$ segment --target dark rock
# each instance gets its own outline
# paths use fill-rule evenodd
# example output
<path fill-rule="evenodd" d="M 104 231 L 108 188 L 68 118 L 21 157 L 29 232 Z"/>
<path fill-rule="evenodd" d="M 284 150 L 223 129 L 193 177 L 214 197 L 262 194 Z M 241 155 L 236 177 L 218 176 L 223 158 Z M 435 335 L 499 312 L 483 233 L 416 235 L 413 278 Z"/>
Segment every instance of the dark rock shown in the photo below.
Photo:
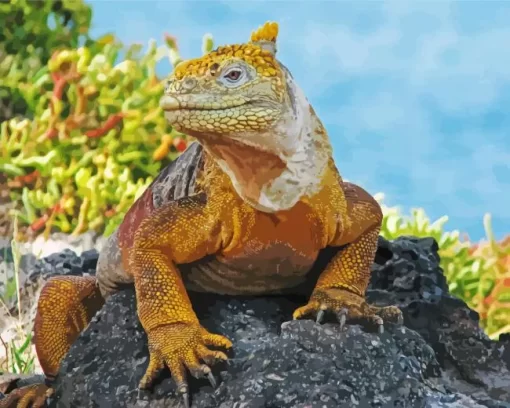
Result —
<path fill-rule="evenodd" d="M 13 263 L 13 255 L 12 248 L 9 246 L 0 246 L 0 262 Z"/>
<path fill-rule="evenodd" d="M 95 249 L 91 249 L 93 250 L 89 250 L 82 252 L 81 256 L 82 264 L 83 271 L 88 272 L 90 273 L 95 271 L 97 264 L 99 256 L 99 252 Z"/>
<path fill-rule="evenodd" d="M 373 270 L 371 287 L 382 281 L 386 271 L 391 270 L 391 276 L 402 277 L 402 271 L 407 271 L 415 277 L 415 285 L 412 290 L 404 288 L 388 278 L 385 282 L 386 291 L 377 290 L 369 291 L 368 300 L 378 304 L 397 304 L 404 313 L 405 325 L 419 333 L 435 351 L 438 362 L 447 375 L 441 380 L 447 385 L 460 390 L 468 389 L 475 394 L 479 386 L 493 398 L 510 402 L 510 345 L 491 341 L 479 326 L 478 314 L 472 310 L 461 300 L 450 295 L 445 278 L 439 265 L 439 258 L 435 241 L 431 239 L 421 239 L 402 237 L 392 242 L 381 240 L 380 245 L 387 254 L 392 253 L 390 260 L 384 264 L 375 263 Z M 405 260 L 405 254 L 413 254 L 418 256 L 416 261 Z"/>
<path fill-rule="evenodd" d="M 36 261 L 31 270 L 28 276 L 30 281 L 35 282 L 40 278 L 47 280 L 53 276 L 62 275 L 74 275 L 79 276 L 85 274 L 95 274 L 95 266 L 97 265 L 98 255 L 97 250 L 91 250 L 83 252 L 81 257 L 79 256 L 73 251 L 69 249 L 64 249 L 62 252 L 56 253 L 43 258 Z"/>
<path fill-rule="evenodd" d="M 383 335 L 365 332 L 358 326 L 349 326 L 341 332 L 336 324 L 317 325 L 312 321 L 287 321 L 297 303 L 284 297 L 257 298 L 231 298 L 192 294 L 192 300 L 204 326 L 212 331 L 220 331 L 235 342 L 230 364 L 214 368 L 220 375 L 222 383 L 215 394 L 205 381 L 190 380 L 194 404 L 201 407 L 234 406 L 236 401 L 243 401 L 247 407 L 257 406 L 294 407 L 308 404 L 331 407 L 346 406 L 384 406 L 384 401 L 390 401 L 394 404 L 420 406 L 433 396 L 440 402 L 444 396 L 429 389 L 422 380 L 430 374 L 439 374 L 440 368 L 433 351 L 417 333 L 405 328 L 390 327 Z M 138 383 L 148 365 L 146 338 L 134 310 L 135 296 L 132 288 L 113 295 L 71 350 L 63 365 L 57 387 L 60 406 L 93 407 L 135 406 Z M 155 406 L 178 406 L 174 385 L 167 373 L 154 391 Z M 103 363 L 108 359 L 112 365 Z"/>
<path fill-rule="evenodd" d="M 490 341 L 479 327 L 477 314 L 469 309 L 464 302 L 449 295 L 446 280 L 440 268 L 435 240 L 403 237 L 391 242 L 380 239 L 368 295 L 369 301 L 379 305 L 397 304 L 404 312 L 404 328 L 386 324 L 386 332 L 380 335 L 356 325 L 347 325 L 342 331 L 334 321 L 319 325 L 310 320 L 291 321 L 292 311 L 307 299 L 288 296 L 254 297 L 227 297 L 190 293 L 194 307 L 203 325 L 212 332 L 224 334 L 235 343 L 228 363 L 214 366 L 213 371 L 221 383 L 216 391 L 206 381 L 189 378 L 193 407 L 297 407 L 510 407 L 510 342 L 505 337 L 498 342 Z M 113 295 L 73 346 L 64 360 L 56 384 L 56 394 L 50 407 L 180 407 L 169 372 L 165 370 L 149 397 L 151 402 L 136 402 L 137 386 L 148 364 L 146 336 L 137 318 L 134 289 L 125 289 Z M 64 260 L 55 261 L 65 273 L 71 273 Z"/>

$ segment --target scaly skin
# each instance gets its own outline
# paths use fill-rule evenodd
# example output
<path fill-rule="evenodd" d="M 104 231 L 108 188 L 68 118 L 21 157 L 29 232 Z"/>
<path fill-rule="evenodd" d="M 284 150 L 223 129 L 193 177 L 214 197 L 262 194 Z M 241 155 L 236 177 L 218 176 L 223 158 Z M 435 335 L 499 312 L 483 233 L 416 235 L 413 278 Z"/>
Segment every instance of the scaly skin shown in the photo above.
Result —
<path fill-rule="evenodd" d="M 53 390 L 50 386 L 58 373 L 61 361 L 67 353 L 71 345 L 85 328 L 104 302 L 96 284 L 95 278 L 91 277 L 64 276 L 51 278 L 41 290 L 34 325 L 34 341 L 38 358 L 46 378 L 46 384 L 35 384 L 17 389 L 8 394 L 7 398 L 0 401 L 0 408 L 14 407 L 21 408 L 38 408 L 43 407 L 47 396 L 52 394 Z"/>
<path fill-rule="evenodd" d="M 200 325 L 187 293 L 187 289 L 227 294 L 254 294 L 287 293 L 310 281 L 309 272 L 319 253 L 329 247 L 339 248 L 317 281 L 308 303 L 294 311 L 294 319 L 312 314 L 319 323 L 326 311 L 336 314 L 342 327 L 348 319 L 375 325 L 382 331 L 384 320 L 402 322 L 401 311 L 393 306 L 380 308 L 367 304 L 364 298 L 376 249 L 382 214 L 378 203 L 361 187 L 343 181 L 334 164 L 330 142 L 322 124 L 286 68 L 276 58 L 277 23 L 267 23 L 252 34 L 250 43 L 222 47 L 202 57 L 179 64 L 170 78 L 161 105 L 169 122 L 178 130 L 196 137 L 201 147 L 191 146 L 176 163 L 185 174 L 192 174 L 177 193 L 179 183 L 174 181 L 175 173 L 169 172 L 149 188 L 133 206 L 103 252 L 98 267 L 97 286 L 91 281 L 76 283 L 73 300 L 63 300 L 73 318 L 62 310 L 52 310 L 53 317 L 36 324 L 38 354 L 47 377 L 55 376 L 62 357 L 92 315 L 84 309 L 96 310 L 120 283 L 135 283 L 139 319 L 148 337 L 150 363 L 140 383 L 140 389 L 149 388 L 160 371 L 167 365 L 188 407 L 187 370 L 194 376 L 207 376 L 216 385 L 209 365 L 227 358 L 223 352 L 210 350 L 210 346 L 230 348 L 233 344 L 222 335 L 210 333 Z M 39 307 L 41 317 L 50 313 L 50 295 L 42 293 Z M 60 334 L 72 320 L 74 331 L 66 337 Z M 66 280 L 60 277 L 52 282 L 54 288 L 66 286 Z M 192 155 L 196 155 L 192 167 L 180 166 Z M 181 265 L 194 263 L 190 271 Z"/>

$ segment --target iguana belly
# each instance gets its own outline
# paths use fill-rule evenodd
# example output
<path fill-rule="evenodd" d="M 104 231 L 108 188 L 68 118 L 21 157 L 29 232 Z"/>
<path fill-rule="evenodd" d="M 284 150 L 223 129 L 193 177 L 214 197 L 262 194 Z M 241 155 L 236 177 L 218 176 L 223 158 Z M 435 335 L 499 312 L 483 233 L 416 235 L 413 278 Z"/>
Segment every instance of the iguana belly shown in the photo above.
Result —
<path fill-rule="evenodd" d="M 303 284 L 317 257 L 318 250 L 299 250 L 289 243 L 276 240 L 267 242 L 262 242 L 256 239 L 252 239 L 244 244 L 243 249 L 234 254 L 220 255 L 204 259 L 189 265 L 182 275 L 186 287 L 191 290 L 203 292 L 209 292 L 230 295 L 254 295 L 286 292 L 290 289 Z"/>
<path fill-rule="evenodd" d="M 185 285 L 189 290 L 231 295 L 253 295 L 285 292 L 304 283 L 316 259 L 318 251 L 311 251 L 307 253 L 300 252 L 288 244 L 277 242 L 271 242 L 269 246 L 256 241 L 250 241 L 243 253 L 234 257 L 217 256 L 204 259 L 189 265 L 182 274 Z"/>
<path fill-rule="evenodd" d="M 313 265 L 322 246 L 320 221 L 310 205 L 299 202 L 291 209 L 278 216 L 257 211 L 242 203 L 239 204 L 239 211 L 243 214 L 239 217 L 237 230 L 233 231 L 231 235 L 239 237 L 232 243 L 227 243 L 225 248 L 216 256 L 196 262 L 187 272 L 182 274 L 185 285 L 191 290 L 233 295 L 252 295 L 288 292 L 288 290 L 304 283 Z"/>

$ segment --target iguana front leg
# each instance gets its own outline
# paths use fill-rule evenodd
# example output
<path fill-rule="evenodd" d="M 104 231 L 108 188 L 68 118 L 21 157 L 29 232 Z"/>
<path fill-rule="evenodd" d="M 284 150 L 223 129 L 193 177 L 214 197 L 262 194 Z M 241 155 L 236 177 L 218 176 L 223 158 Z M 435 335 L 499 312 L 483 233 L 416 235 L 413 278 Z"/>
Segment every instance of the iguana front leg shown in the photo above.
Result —
<path fill-rule="evenodd" d="M 231 347 L 232 343 L 225 337 L 210 333 L 201 326 L 193 309 L 176 264 L 188 263 L 219 251 L 232 236 L 225 228 L 226 224 L 221 221 L 224 217 L 222 213 L 228 206 L 206 202 L 203 196 L 197 195 L 169 203 L 159 208 L 141 224 L 135 235 L 134 244 L 130 251 L 130 260 L 128 268 L 133 275 L 135 284 L 138 314 L 142 325 L 147 333 L 150 356 L 148 368 L 139 385 L 141 389 L 149 388 L 155 378 L 165 365 L 168 367 L 180 393 L 183 397 L 185 406 L 188 407 L 188 387 L 186 379 L 186 368 L 196 377 L 207 376 L 214 387 L 215 381 L 208 366 L 202 363 L 212 364 L 217 360 L 226 360 L 227 356 L 223 352 L 209 350 L 208 346 Z"/>
<path fill-rule="evenodd" d="M 382 332 L 384 320 L 402 323 L 402 312 L 396 306 L 378 307 L 367 304 L 365 300 L 365 293 L 370 277 L 370 267 L 374 260 L 382 218 L 381 208 L 374 198 L 360 187 L 350 183 L 344 182 L 345 197 L 347 201 L 348 217 L 344 230 L 331 246 L 344 246 L 332 259 L 320 276 L 308 303 L 304 306 L 296 309 L 293 315 L 294 319 L 310 314 L 315 313 L 317 322 L 321 321 L 326 311 L 335 312 L 342 327 L 347 320 L 356 320 L 373 324 Z"/>

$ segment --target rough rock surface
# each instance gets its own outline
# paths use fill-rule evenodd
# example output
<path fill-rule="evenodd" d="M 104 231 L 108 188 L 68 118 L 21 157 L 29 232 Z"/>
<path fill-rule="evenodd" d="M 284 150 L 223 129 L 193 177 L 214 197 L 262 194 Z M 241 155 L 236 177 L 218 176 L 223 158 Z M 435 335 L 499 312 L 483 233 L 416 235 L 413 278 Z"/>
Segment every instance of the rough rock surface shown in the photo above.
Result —
<path fill-rule="evenodd" d="M 228 363 L 214 366 L 213 371 L 221 383 L 215 391 L 206 381 L 190 379 L 192 407 L 248 408 L 265 407 L 510 407 L 510 335 L 498 342 L 491 342 L 479 327 L 476 313 L 468 309 L 464 302 L 449 295 L 446 281 L 439 266 L 436 242 L 432 239 L 400 238 L 391 243 L 381 238 L 368 294 L 370 302 L 382 305 L 396 304 L 402 308 L 405 319 L 403 328 L 386 323 L 386 332 L 380 335 L 357 325 L 348 325 L 341 331 L 333 319 L 319 325 L 310 320 L 290 321 L 292 311 L 307 299 L 286 297 L 231 297 L 192 295 L 192 301 L 202 324 L 210 330 L 228 336 L 235 344 Z M 126 289 L 112 296 L 71 349 L 64 361 L 56 385 L 56 394 L 49 407 L 181 407 L 167 370 L 146 401 L 136 401 L 137 385 L 148 364 L 147 340 L 136 315 L 134 290 Z M 97 252 L 88 252 L 87 269 L 66 252 L 67 273 L 79 273 L 79 269 L 92 273 Z M 54 268 L 39 268 L 39 274 L 56 273 Z"/>

